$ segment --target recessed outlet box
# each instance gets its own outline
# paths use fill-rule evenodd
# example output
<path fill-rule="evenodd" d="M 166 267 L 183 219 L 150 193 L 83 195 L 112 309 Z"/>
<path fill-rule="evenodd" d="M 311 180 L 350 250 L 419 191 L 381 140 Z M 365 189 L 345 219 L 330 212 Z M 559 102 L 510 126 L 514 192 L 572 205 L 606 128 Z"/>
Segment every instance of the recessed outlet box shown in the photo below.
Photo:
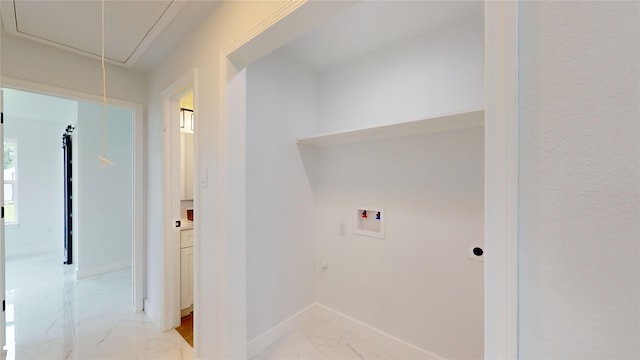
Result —
<path fill-rule="evenodd" d="M 385 223 L 386 217 L 384 208 L 380 207 L 359 206 L 355 210 L 355 219 L 354 234 L 373 237 L 383 239 L 385 238 Z"/>

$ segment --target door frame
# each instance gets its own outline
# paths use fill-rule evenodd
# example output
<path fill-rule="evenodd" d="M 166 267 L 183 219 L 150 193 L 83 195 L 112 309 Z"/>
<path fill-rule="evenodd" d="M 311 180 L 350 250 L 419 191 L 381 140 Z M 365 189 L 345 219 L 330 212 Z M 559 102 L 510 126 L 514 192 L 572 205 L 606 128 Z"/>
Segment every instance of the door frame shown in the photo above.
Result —
<path fill-rule="evenodd" d="M 163 247 L 164 251 L 163 270 L 164 286 L 160 324 L 162 330 L 167 331 L 179 326 L 181 322 L 180 310 L 180 229 L 175 226 L 175 222 L 181 219 L 180 208 L 180 133 L 179 120 L 180 98 L 189 90 L 193 90 L 194 112 L 194 157 L 193 161 L 194 177 L 194 219 L 194 313 L 199 312 L 199 304 L 198 297 L 199 291 L 200 261 L 199 252 L 200 220 L 199 202 L 200 192 L 198 171 L 200 167 L 198 126 L 199 122 L 198 77 L 198 69 L 194 68 L 173 83 L 162 92 L 163 122 L 164 137 L 163 142 L 163 179 L 162 183 L 163 195 L 162 201 L 163 215 Z M 196 330 L 198 318 L 194 316 L 194 346 L 197 342 Z"/>
<path fill-rule="evenodd" d="M 517 1 L 490 1 L 485 1 L 485 193 L 485 244 L 487 255 L 485 260 L 484 325 L 484 359 L 518 359 L 518 273 L 519 193 L 518 92 L 518 14 L 519 6 Z"/>
<path fill-rule="evenodd" d="M 143 312 L 144 286 L 144 248 L 143 244 L 144 238 L 144 109 L 142 104 L 107 97 L 107 104 L 133 111 L 133 190 L 132 253 L 131 257 L 132 279 L 132 307 L 135 312 Z M 2 76 L 2 86 L 9 88 L 76 100 L 102 104 L 103 100 L 102 96 L 82 92 L 10 77 Z"/>
<path fill-rule="evenodd" d="M 6 310 L 5 306 L 6 302 L 6 277 L 5 254 L 5 227 L 4 204 L 4 177 L 3 175 L 2 184 L 0 191 L 0 197 L 3 201 L 2 205 L 2 216 L 0 216 L 0 287 L 2 304 L 3 304 L 0 314 L 0 358 L 5 359 L 7 355 L 7 351 L 4 348 L 6 344 Z M 2 86 L 0 87 L 0 137 L 3 141 L 4 146 L 4 117 L 3 96 Z M 0 156 L 4 159 L 4 147 L 0 151 Z"/>

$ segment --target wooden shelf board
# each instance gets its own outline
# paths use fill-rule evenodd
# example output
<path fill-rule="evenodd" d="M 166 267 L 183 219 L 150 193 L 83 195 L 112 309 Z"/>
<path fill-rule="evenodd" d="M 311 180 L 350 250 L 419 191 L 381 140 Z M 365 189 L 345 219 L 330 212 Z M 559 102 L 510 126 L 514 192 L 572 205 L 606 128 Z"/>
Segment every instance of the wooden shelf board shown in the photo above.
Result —
<path fill-rule="evenodd" d="M 471 128 L 484 127 L 484 110 L 478 110 L 469 112 L 446 115 L 420 120 L 363 129 L 332 133 L 298 139 L 297 143 L 302 145 L 313 146 L 325 146 L 357 142 L 362 141 L 405 136 L 457 130 Z"/>

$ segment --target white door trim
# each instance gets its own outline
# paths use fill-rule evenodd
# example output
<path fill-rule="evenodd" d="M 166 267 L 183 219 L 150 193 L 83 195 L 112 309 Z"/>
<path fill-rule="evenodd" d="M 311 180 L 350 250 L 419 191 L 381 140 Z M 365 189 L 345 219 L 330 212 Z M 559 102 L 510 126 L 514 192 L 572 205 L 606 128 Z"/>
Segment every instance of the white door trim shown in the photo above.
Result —
<path fill-rule="evenodd" d="M 5 245 L 5 218 L 3 215 L 0 219 L 0 289 L 2 296 L 0 296 L 0 300 L 2 301 L 3 308 L 0 314 L 0 358 L 5 360 L 7 353 L 3 349 L 6 344 L 6 311 L 5 307 L 6 295 L 6 287 Z M 3 104 L 3 94 L 1 86 L 0 88 L 0 113 L 2 118 L 2 122 L 0 122 L 0 139 L 2 139 L 4 144 L 4 120 L 3 115 L 4 111 Z M 3 202 L 0 206 L 4 206 L 4 177 L 3 175 L 2 186 L 0 189 L 0 198 Z M 0 151 L 0 157 L 4 159 L 4 146 Z"/>
<path fill-rule="evenodd" d="M 163 213 L 164 253 L 163 280 L 164 288 L 160 324 L 161 330 L 170 330 L 180 325 L 180 229 L 176 228 L 175 221 L 181 219 L 180 208 L 180 154 L 179 101 L 181 96 L 189 89 L 193 90 L 194 100 L 194 188 L 194 313 L 198 312 L 199 308 L 200 250 L 200 221 L 199 200 L 200 194 L 199 177 L 196 170 L 200 168 L 199 151 L 199 137 L 198 126 L 199 122 L 198 77 L 198 69 L 194 68 L 164 90 L 162 94 L 164 140 L 163 141 L 163 194 L 162 203 Z M 198 325 L 194 322 L 194 346 L 198 343 L 195 329 Z M 194 321 L 200 321 L 195 316 Z"/>
<path fill-rule="evenodd" d="M 108 104 L 134 111 L 133 138 L 133 197 L 132 256 L 132 302 L 133 310 L 137 312 L 143 312 L 144 284 L 144 255 L 143 251 L 144 231 L 144 126 L 144 108 L 142 104 L 107 97 Z M 95 95 L 73 90 L 47 85 L 10 77 L 2 76 L 2 86 L 16 89 L 72 99 L 97 103 L 102 103 L 102 96 Z"/>
<path fill-rule="evenodd" d="M 237 69 L 225 55 L 220 57 L 222 89 L 220 133 L 219 142 L 221 179 L 221 196 L 219 230 L 220 237 L 219 288 L 219 331 L 221 335 L 218 358 L 225 359 L 247 359 L 246 330 L 247 326 L 246 307 L 246 151 L 245 112 L 246 88 L 246 68 Z"/>
<path fill-rule="evenodd" d="M 485 336 L 484 355 L 485 359 L 517 359 L 518 353 L 518 217 L 518 57 L 518 3 L 514 1 L 485 1 L 485 245 L 486 249 L 485 270 Z"/>

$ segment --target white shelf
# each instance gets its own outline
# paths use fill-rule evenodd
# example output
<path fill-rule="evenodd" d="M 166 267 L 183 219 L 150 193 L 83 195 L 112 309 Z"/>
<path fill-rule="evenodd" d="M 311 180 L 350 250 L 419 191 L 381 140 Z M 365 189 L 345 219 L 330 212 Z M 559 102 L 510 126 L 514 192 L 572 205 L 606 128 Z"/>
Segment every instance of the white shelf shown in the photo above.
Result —
<path fill-rule="evenodd" d="M 440 132 L 480 127 L 484 127 L 484 110 L 478 110 L 469 112 L 446 115 L 420 120 L 389 125 L 342 132 L 332 133 L 298 139 L 298 144 L 318 147 L 363 141 L 429 133 Z"/>

